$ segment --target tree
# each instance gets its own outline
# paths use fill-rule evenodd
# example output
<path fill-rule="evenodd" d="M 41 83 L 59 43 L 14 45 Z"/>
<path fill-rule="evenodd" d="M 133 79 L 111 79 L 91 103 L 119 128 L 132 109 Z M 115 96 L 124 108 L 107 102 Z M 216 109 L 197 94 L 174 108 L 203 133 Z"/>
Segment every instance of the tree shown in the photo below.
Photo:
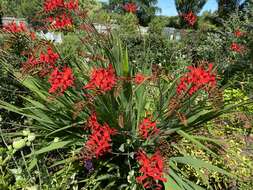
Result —
<path fill-rule="evenodd" d="M 139 6 L 139 10 L 137 12 L 137 16 L 139 20 L 139 23 L 143 26 L 147 26 L 155 15 L 155 14 L 161 10 L 160 8 L 156 6 L 158 2 L 157 0 L 136 0 L 137 5 Z"/>
<path fill-rule="evenodd" d="M 194 13 L 196 15 L 200 12 L 207 1 L 208 0 L 175 0 L 176 8 L 179 15 L 184 14 L 186 14 L 190 12 L 190 11 Z"/>
<path fill-rule="evenodd" d="M 240 5 L 239 9 L 243 11 L 249 18 L 253 18 L 253 0 L 246 0 Z"/>
<path fill-rule="evenodd" d="M 241 0 L 217 0 L 218 6 L 218 12 L 219 16 L 223 18 L 228 16 L 239 8 L 240 4 L 243 1 Z"/>
<path fill-rule="evenodd" d="M 177 11 L 180 16 L 180 19 L 181 27 L 186 25 L 187 22 L 184 20 L 182 16 L 187 14 L 189 13 L 193 13 L 193 15 L 197 15 L 200 12 L 207 1 L 208 0 L 175 0 L 176 7 Z M 195 26 L 197 25 L 193 23 L 194 27 Z"/>
<path fill-rule="evenodd" d="M 121 10 L 123 4 L 127 3 L 126 2 L 125 0 L 109 0 L 109 4 L 107 8 L 111 11 L 114 11 Z"/>
<path fill-rule="evenodd" d="M 154 19 L 155 14 L 161 10 L 160 8 L 156 6 L 158 2 L 158 0 L 109 0 L 109 9 L 112 11 L 117 12 L 121 12 L 122 10 L 123 5 L 127 3 L 135 3 L 138 7 L 137 13 L 136 14 L 138 18 L 140 24 L 146 27 L 153 17 Z"/>

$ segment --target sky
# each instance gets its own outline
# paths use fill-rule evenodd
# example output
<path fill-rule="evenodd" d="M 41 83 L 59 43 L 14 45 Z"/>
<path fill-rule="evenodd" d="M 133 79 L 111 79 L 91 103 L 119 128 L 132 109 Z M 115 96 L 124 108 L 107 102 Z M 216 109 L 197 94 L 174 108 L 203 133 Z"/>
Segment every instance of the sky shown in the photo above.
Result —
<path fill-rule="evenodd" d="M 157 6 L 161 8 L 161 13 L 157 13 L 160 15 L 173 16 L 177 15 L 177 10 L 176 12 L 175 4 L 174 0 L 158 0 L 158 2 Z M 203 9 L 202 12 L 207 10 L 208 12 L 209 10 L 213 12 L 214 11 L 217 9 L 217 5 L 216 0 L 208 0 Z M 99 1 L 107 2 L 107 0 L 101 0 Z"/>
<path fill-rule="evenodd" d="M 177 13 L 174 0 L 158 0 L 158 8 L 159 6 L 162 10 L 161 14 L 160 12 L 159 15 L 173 16 L 177 15 Z M 213 11 L 217 10 L 217 4 L 216 0 L 208 0 L 204 7 L 203 6 L 202 12 L 205 11 L 209 11 L 209 10 L 213 12 Z"/>

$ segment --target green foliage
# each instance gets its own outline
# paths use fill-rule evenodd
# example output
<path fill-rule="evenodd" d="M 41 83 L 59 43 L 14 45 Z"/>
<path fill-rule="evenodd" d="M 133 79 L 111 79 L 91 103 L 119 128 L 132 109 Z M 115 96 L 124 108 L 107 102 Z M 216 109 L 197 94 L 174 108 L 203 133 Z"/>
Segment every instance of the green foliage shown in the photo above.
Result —
<path fill-rule="evenodd" d="M 223 115 L 214 121 L 208 123 L 205 128 L 197 132 L 194 137 L 199 137 L 204 134 L 215 140 L 208 143 L 208 147 L 217 152 L 219 152 L 219 156 L 210 155 L 205 151 L 198 148 L 198 146 L 193 146 L 190 140 L 184 137 L 178 144 L 176 148 L 184 153 L 209 162 L 210 163 L 221 166 L 237 177 L 232 183 L 231 179 L 214 172 L 208 172 L 204 170 L 197 170 L 190 166 L 184 166 L 181 168 L 189 178 L 193 180 L 198 184 L 202 184 L 206 186 L 206 189 L 222 189 L 237 188 L 241 190 L 250 189 L 252 185 L 252 179 L 253 163 L 251 158 L 253 154 L 250 148 L 252 144 L 253 133 L 248 129 L 252 127 L 252 120 L 248 121 L 250 115 L 246 116 L 244 111 L 248 110 L 249 113 L 253 113 L 252 105 L 247 105 L 239 109 L 237 108 L 235 113 Z M 226 104 L 231 103 L 235 104 L 249 98 L 244 93 L 244 92 L 238 89 L 226 89 L 224 92 L 224 100 Z"/>
<path fill-rule="evenodd" d="M 149 24 L 149 30 L 148 32 L 152 34 L 161 35 L 162 35 L 164 28 L 166 25 L 167 24 L 165 19 L 160 17 L 155 17 L 154 20 L 153 18 Z"/>
<path fill-rule="evenodd" d="M 245 130 L 242 125 L 236 125 L 236 121 L 230 121 L 229 125 L 217 124 L 217 122 L 213 122 L 209 123 L 207 127 L 209 131 L 209 136 L 217 141 L 221 147 L 218 147 L 212 143 L 208 144 L 210 148 L 215 149 L 215 146 L 220 156 L 218 157 L 208 155 L 205 151 L 201 150 L 196 146 L 192 146 L 191 142 L 186 139 L 184 139 L 178 144 L 177 148 L 183 152 L 199 159 L 204 160 L 214 165 L 218 165 L 223 168 L 224 168 L 232 174 L 237 177 L 232 184 L 231 179 L 221 175 L 216 172 L 209 172 L 204 169 L 198 170 L 190 166 L 184 166 L 181 168 L 188 177 L 192 179 L 195 183 L 204 185 L 208 189 L 228 189 L 232 187 L 235 187 L 242 190 L 244 189 L 250 189 L 252 180 L 252 176 L 251 176 L 253 164 L 251 157 L 252 153 L 246 149 L 248 149 L 247 140 L 242 140 L 245 136 Z M 235 116 L 229 115 L 225 116 L 219 121 L 221 122 Z M 196 134 L 197 137 L 203 133 L 207 133 L 207 130 L 204 129 Z M 249 138 L 253 138 L 251 133 Z"/>
<path fill-rule="evenodd" d="M 245 19 L 241 20 L 243 13 L 239 12 L 241 13 L 236 13 L 223 23 L 223 27 L 211 27 L 210 30 L 200 30 L 189 32 L 185 39 L 185 42 L 188 47 L 190 56 L 192 60 L 196 63 L 204 59 L 219 65 L 220 70 L 219 73 L 223 76 L 222 83 L 224 85 L 228 83 L 233 77 L 238 78 L 230 81 L 234 86 L 238 86 L 240 82 L 239 78 L 243 79 L 240 81 L 248 81 L 252 72 L 251 44 L 250 29 L 246 26 L 252 23 L 249 18 L 245 17 Z M 235 52 L 231 50 L 231 44 L 235 42 L 245 47 L 245 51 L 241 53 Z M 248 34 L 238 38 L 233 34 L 238 29 L 246 34 Z M 235 80 L 239 79 L 239 81 Z"/>
<path fill-rule="evenodd" d="M 213 14 L 211 12 L 205 11 L 204 11 L 200 17 L 199 15 L 198 24 L 198 29 L 203 32 L 212 31 L 218 30 L 217 29 L 217 28 L 213 22 Z"/>
<path fill-rule="evenodd" d="M 160 10 L 161 9 L 156 6 L 158 2 L 157 0 L 143 0 L 145 1 L 140 0 L 136 0 L 137 5 L 140 7 L 138 11 L 137 12 L 137 16 L 139 19 L 139 21 L 140 25 L 144 26 L 148 26 L 148 23 L 154 18 L 156 13 L 160 11 Z"/>
<path fill-rule="evenodd" d="M 240 3 L 243 0 L 229 0 L 231 1 L 223 0 L 217 0 L 218 6 L 218 10 L 219 16 L 224 18 L 225 17 L 229 16 L 229 15 L 237 10 L 238 10 Z"/>
<path fill-rule="evenodd" d="M 112 14 L 112 19 L 117 21 L 116 22 L 117 26 L 112 30 L 115 32 L 120 36 L 138 35 L 138 20 L 136 16 L 137 15 L 131 14 L 126 14 L 122 15 L 118 14 Z"/>
<path fill-rule="evenodd" d="M 135 16 L 137 15 L 126 13 L 127 14 L 109 13 L 103 10 L 100 10 L 93 15 L 92 14 L 90 19 L 91 19 L 93 23 L 100 24 L 100 26 L 106 27 L 113 32 L 115 32 L 120 36 L 137 35 L 138 31 L 138 18 Z"/>
<path fill-rule="evenodd" d="M 99 1 L 95 0 L 79 0 L 79 6 L 81 10 L 83 10 L 87 11 L 88 15 L 92 15 L 91 16 L 97 13 L 97 11 L 99 11 L 102 7 L 101 3 Z"/>
<path fill-rule="evenodd" d="M 171 16 L 168 18 L 167 25 L 166 26 L 174 28 L 178 28 L 176 29 L 181 28 L 180 22 L 180 18 L 177 16 Z"/>
<path fill-rule="evenodd" d="M 0 99 L 4 101 L 9 102 L 15 105 L 23 105 L 23 99 L 19 96 L 24 96 L 28 94 L 28 90 L 21 85 L 15 78 L 11 72 L 2 64 L 0 66 L 0 73 L 1 77 L 0 84 Z M 25 36 L 13 37 L 8 39 L 5 33 L 0 40 L 1 54 L 0 61 L 9 62 L 9 67 L 16 68 L 20 68 L 21 64 L 23 60 L 21 55 L 21 51 L 29 49 L 29 43 Z M 9 111 L 4 110 L 0 109 L 0 126 L 7 128 L 12 128 L 12 125 L 17 126 L 15 127 L 22 125 L 24 121 L 24 117 Z"/>
<path fill-rule="evenodd" d="M 122 40 L 126 43 L 129 53 L 129 58 L 131 62 L 139 68 L 141 68 L 143 60 L 144 60 L 146 64 L 151 65 L 158 65 L 165 69 L 169 71 L 178 71 L 178 72 L 191 63 L 191 59 L 187 56 L 184 55 L 188 52 L 183 43 L 176 41 L 169 41 L 166 37 L 159 35 L 153 34 L 145 36 L 127 36 Z M 173 75 L 176 73 L 172 74 Z"/>
<path fill-rule="evenodd" d="M 1 0 L 1 4 L 0 8 L 2 6 L 3 15 L 8 16 L 12 16 L 22 18 L 26 18 L 28 22 L 32 24 L 36 24 L 37 22 L 35 19 L 35 17 L 41 8 L 42 4 L 42 1 L 38 0 Z"/>
<path fill-rule="evenodd" d="M 97 11 L 96 14 L 91 14 L 90 19 L 91 19 L 93 23 L 104 24 L 110 24 L 112 19 L 112 14 L 111 14 L 106 11 L 102 9 L 102 10 Z"/>
<path fill-rule="evenodd" d="M 240 9 L 245 12 L 248 16 L 250 18 L 252 18 L 253 16 L 253 1 L 251 0 L 246 0 L 240 5 Z"/>

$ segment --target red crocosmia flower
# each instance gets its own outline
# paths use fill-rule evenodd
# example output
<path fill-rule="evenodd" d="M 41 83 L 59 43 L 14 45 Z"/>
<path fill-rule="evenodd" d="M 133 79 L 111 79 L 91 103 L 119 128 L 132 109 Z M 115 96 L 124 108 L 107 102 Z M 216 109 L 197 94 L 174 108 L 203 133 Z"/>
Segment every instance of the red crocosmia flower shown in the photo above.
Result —
<path fill-rule="evenodd" d="M 66 67 L 61 71 L 57 68 L 54 69 L 49 78 L 49 80 L 48 80 L 51 85 L 51 88 L 49 89 L 49 93 L 55 93 L 57 92 L 64 93 L 65 90 L 70 87 L 74 85 L 74 78 L 73 73 L 71 68 L 67 67 Z"/>
<path fill-rule="evenodd" d="M 189 13 L 185 14 L 183 14 L 183 17 L 186 22 L 191 26 L 192 26 L 196 23 L 197 19 L 197 17 L 191 10 Z"/>
<path fill-rule="evenodd" d="M 92 114 L 88 119 L 87 123 L 89 128 L 90 128 L 92 132 L 97 131 L 98 131 L 101 126 L 98 122 L 97 120 L 97 116 L 95 112 L 93 113 Z"/>
<path fill-rule="evenodd" d="M 62 28 L 63 28 L 67 27 L 72 26 L 72 18 L 66 15 L 67 14 L 64 14 L 60 15 L 55 18 L 51 21 L 51 26 L 57 28 L 57 29 Z"/>
<path fill-rule="evenodd" d="M 189 66 L 188 69 L 191 70 L 187 73 L 182 77 L 181 76 L 180 82 L 177 88 L 177 92 L 179 95 L 183 92 L 185 92 L 188 90 L 188 93 L 190 95 L 201 89 L 203 89 L 207 92 L 210 88 L 214 88 L 216 85 L 216 75 L 213 73 L 212 72 L 213 65 L 211 64 L 209 64 L 209 69 L 207 70 L 201 67 L 197 67 Z M 189 91 L 188 89 L 189 87 L 190 87 Z"/>
<path fill-rule="evenodd" d="M 156 122 L 152 122 L 150 118 L 146 118 L 140 123 L 139 128 L 139 132 L 140 136 L 144 139 L 146 139 L 151 136 L 158 133 L 159 131 L 159 129 L 157 129 Z"/>
<path fill-rule="evenodd" d="M 134 3 L 126 3 L 123 7 L 123 9 L 127 12 L 132 13 L 136 13 L 137 9 L 137 5 Z"/>
<path fill-rule="evenodd" d="M 24 73 L 26 73 L 32 70 L 38 65 L 39 65 L 39 63 L 35 56 L 33 55 L 29 55 L 27 61 L 22 64 L 21 71 Z"/>
<path fill-rule="evenodd" d="M 234 42 L 230 45 L 232 46 L 230 47 L 232 51 L 238 52 L 239 53 L 243 53 L 241 52 L 245 49 L 244 46 Z"/>
<path fill-rule="evenodd" d="M 64 0 L 46 0 L 44 3 L 44 11 L 49 12 L 50 12 L 56 9 L 61 8 L 65 8 L 69 10 L 73 10 L 78 8 L 78 0 L 69 0 L 69 2 L 65 2 Z"/>
<path fill-rule="evenodd" d="M 32 40 L 35 40 L 36 38 L 36 33 L 34 32 L 30 32 L 30 36 Z"/>
<path fill-rule="evenodd" d="M 5 25 L 4 24 L 3 30 L 7 32 L 18 33 L 25 32 L 29 31 L 28 30 L 24 22 L 19 22 L 18 24 L 13 21 L 14 22 L 9 23 Z"/>
<path fill-rule="evenodd" d="M 45 0 L 44 5 L 44 11 L 49 12 L 54 10 L 58 8 L 64 7 L 64 0 Z"/>
<path fill-rule="evenodd" d="M 234 34 L 236 37 L 240 37 L 244 35 L 243 31 L 242 33 L 238 28 L 234 33 Z"/>
<path fill-rule="evenodd" d="M 31 70 L 36 67 L 36 66 L 40 64 L 38 60 L 33 55 L 29 55 L 28 60 L 22 64 L 22 69 L 21 67 L 22 72 L 27 72 Z"/>
<path fill-rule="evenodd" d="M 96 88 L 104 92 L 111 90 L 115 85 L 116 83 L 116 79 L 115 72 L 111 63 L 107 69 L 103 68 L 94 69 L 91 74 L 90 81 L 87 85 L 84 86 L 85 89 L 95 90 Z"/>
<path fill-rule="evenodd" d="M 39 61 L 42 63 L 46 63 L 52 66 L 54 66 L 54 65 L 58 59 L 59 57 L 59 55 L 57 53 L 53 52 L 52 48 L 50 46 L 47 50 L 47 53 L 41 53 L 40 56 Z"/>
<path fill-rule="evenodd" d="M 98 129 L 93 131 L 85 145 L 86 149 L 90 155 L 90 159 L 94 156 L 97 158 L 103 155 L 111 150 L 111 136 L 115 134 L 116 132 L 115 130 L 110 128 L 109 125 L 105 124 L 104 125 L 99 127 Z"/>
<path fill-rule="evenodd" d="M 39 56 L 39 58 L 37 58 L 33 55 L 29 56 L 27 61 L 22 65 L 22 70 L 25 72 L 33 71 L 34 69 L 38 70 L 40 67 L 39 73 L 40 76 L 42 77 L 46 75 L 51 72 L 51 70 L 55 68 L 56 61 L 58 60 L 59 56 L 57 53 L 53 52 L 52 48 L 50 47 L 49 46 L 46 53 L 41 52 Z M 37 67 L 38 65 L 39 67 Z"/>
<path fill-rule="evenodd" d="M 64 7 L 69 10 L 74 10 L 78 9 L 79 4 L 78 1 L 79 0 L 70 0 L 69 2 L 64 4 Z"/>
<path fill-rule="evenodd" d="M 41 63 L 46 63 L 52 66 L 52 68 L 59 57 L 60 56 L 56 53 L 52 51 L 54 50 L 50 47 L 47 49 L 47 53 L 40 53 L 40 57 L 39 59 Z"/>
<path fill-rule="evenodd" d="M 140 84 L 144 81 L 146 77 L 142 74 L 141 73 L 137 73 L 135 77 L 135 80 L 134 80 L 136 84 Z"/>
<path fill-rule="evenodd" d="M 40 62 L 33 56 L 29 56 L 27 63 L 34 66 L 38 65 Z"/>
<path fill-rule="evenodd" d="M 159 151 L 155 152 L 150 158 L 144 151 L 139 151 L 136 158 L 141 167 L 139 171 L 142 175 L 136 178 L 137 182 L 143 185 L 145 189 L 154 189 L 158 190 L 162 189 L 162 186 L 157 182 L 159 181 L 164 182 L 168 181 L 164 178 L 163 177 L 163 170 L 164 168 L 163 159 Z"/>

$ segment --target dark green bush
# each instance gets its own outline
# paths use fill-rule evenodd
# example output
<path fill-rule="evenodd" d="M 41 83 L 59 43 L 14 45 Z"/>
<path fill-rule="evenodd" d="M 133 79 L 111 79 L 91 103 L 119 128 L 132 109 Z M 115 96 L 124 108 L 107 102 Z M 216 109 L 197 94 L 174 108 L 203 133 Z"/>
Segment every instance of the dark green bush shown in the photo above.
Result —
<path fill-rule="evenodd" d="M 141 63 L 145 60 L 148 65 L 158 65 L 165 68 L 169 71 L 175 70 L 179 70 L 185 66 L 191 64 L 191 60 L 189 59 L 188 52 L 183 42 L 177 41 L 171 41 L 165 37 L 160 35 L 150 34 L 151 35 L 137 36 L 128 36 L 122 40 L 126 43 L 129 54 L 130 61 L 134 63 L 136 66 L 141 67 Z"/>

